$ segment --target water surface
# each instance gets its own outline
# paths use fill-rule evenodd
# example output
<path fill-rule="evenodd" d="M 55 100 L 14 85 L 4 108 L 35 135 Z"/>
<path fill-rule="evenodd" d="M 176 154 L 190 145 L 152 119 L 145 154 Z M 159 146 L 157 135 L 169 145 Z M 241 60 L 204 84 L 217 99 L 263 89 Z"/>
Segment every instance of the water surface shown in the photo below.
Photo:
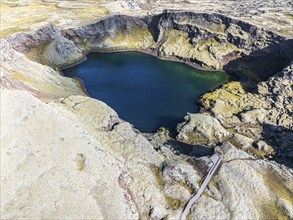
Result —
<path fill-rule="evenodd" d="M 125 52 L 121 53 L 91 53 L 87 55 L 87 60 L 73 67 L 62 70 L 66 76 L 79 78 L 83 81 L 89 95 L 104 102 L 113 108 L 121 118 L 133 124 L 133 126 L 143 132 L 151 132 L 155 131 L 160 127 L 175 128 L 178 123 L 182 121 L 187 112 L 193 113 L 198 111 L 198 107 L 196 102 L 196 98 L 208 91 L 215 88 L 228 80 L 228 76 L 226 73 L 201 71 L 195 69 L 185 64 L 174 62 L 161 60 L 153 56 L 137 52 Z"/>

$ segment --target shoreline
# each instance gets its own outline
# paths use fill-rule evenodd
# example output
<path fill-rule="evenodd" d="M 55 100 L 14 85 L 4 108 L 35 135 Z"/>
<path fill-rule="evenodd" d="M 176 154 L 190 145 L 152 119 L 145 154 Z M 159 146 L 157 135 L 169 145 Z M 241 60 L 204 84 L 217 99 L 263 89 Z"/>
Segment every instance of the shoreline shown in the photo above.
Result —
<path fill-rule="evenodd" d="M 83 61 L 87 60 L 87 57 L 86 56 L 90 53 L 114 53 L 133 52 L 137 52 L 150 55 L 155 57 L 161 60 L 175 62 L 184 64 L 189 66 L 195 69 L 200 71 L 215 72 L 222 72 L 226 73 L 224 70 L 208 69 L 205 68 L 193 63 L 186 61 L 178 59 L 180 58 L 172 57 L 163 57 L 159 56 L 155 53 L 154 52 L 147 49 L 104 49 L 98 48 L 96 49 L 92 49 L 85 53 L 82 58 L 77 61 L 67 65 L 61 66 L 59 68 L 61 71 L 65 69 L 70 68 L 83 62 Z"/>
<path fill-rule="evenodd" d="M 64 74 L 62 70 L 64 70 L 75 66 L 87 60 L 87 55 L 90 53 L 115 53 L 132 52 L 136 52 L 145 54 L 150 55 L 164 61 L 167 61 L 179 63 L 189 66 L 191 68 L 204 72 L 213 72 L 226 73 L 228 76 L 228 81 L 220 85 L 215 88 L 210 90 L 203 94 L 203 95 L 209 92 L 213 91 L 226 83 L 230 82 L 231 81 L 231 77 L 235 77 L 234 74 L 229 74 L 224 71 L 225 70 L 206 69 L 190 62 L 182 60 L 175 58 L 161 57 L 152 51 L 148 51 L 148 49 L 121 49 L 109 50 L 107 49 L 103 50 L 99 48 L 100 49 L 92 49 L 88 51 L 84 54 L 82 58 L 77 61 L 65 66 L 59 67 L 59 71 L 62 76 L 68 77 L 73 79 L 77 82 L 78 86 L 85 95 L 89 97 L 93 98 L 88 92 L 86 88 L 85 84 L 83 80 L 77 77 L 71 77 Z"/>
<path fill-rule="evenodd" d="M 96 49 L 90 51 L 90 52 L 101 53 L 114 53 L 133 52 L 137 52 L 150 55 L 155 57 L 161 60 L 175 62 L 184 64 L 189 66 L 197 70 L 203 71 L 214 72 L 225 72 L 224 70 L 208 69 L 202 67 L 193 63 L 186 61 L 178 59 L 180 58 L 172 57 L 162 57 L 158 55 L 155 51 L 157 51 L 158 50 L 151 51 L 149 48 L 145 49 L 118 49 L 110 50 L 106 49 L 104 50 L 99 48 L 99 49 L 94 50 Z"/>
<path fill-rule="evenodd" d="M 86 88 L 85 84 L 83 80 L 77 77 L 69 77 L 75 80 L 76 82 L 77 80 L 78 86 L 85 95 L 91 98 L 93 98 L 88 92 Z M 67 75 L 66 77 L 68 77 Z"/>

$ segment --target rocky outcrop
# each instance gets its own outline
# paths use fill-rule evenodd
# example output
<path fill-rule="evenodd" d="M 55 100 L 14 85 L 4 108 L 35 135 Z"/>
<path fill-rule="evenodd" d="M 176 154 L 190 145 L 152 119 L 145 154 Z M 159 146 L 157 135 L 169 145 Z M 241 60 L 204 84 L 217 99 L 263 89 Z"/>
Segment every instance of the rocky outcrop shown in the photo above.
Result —
<path fill-rule="evenodd" d="M 185 122 L 182 123 L 177 126 L 178 135 L 177 136 L 177 140 L 178 140 L 185 143 L 192 144 L 202 144 L 207 145 L 210 143 L 215 142 L 213 143 L 222 142 L 230 136 L 230 133 L 225 130 L 225 129 L 218 120 L 212 117 L 208 114 L 202 114 L 198 113 L 200 114 L 189 114 L 184 118 Z M 194 143 L 193 140 L 197 140 Z"/>
<path fill-rule="evenodd" d="M 226 84 L 221 88 L 215 91 L 203 95 L 201 99 L 202 107 L 201 111 L 207 113 L 201 114 L 190 115 L 177 129 L 179 133 L 177 139 L 187 143 L 198 144 L 208 144 L 211 146 L 227 141 L 227 139 L 222 140 L 215 137 L 214 133 L 209 132 L 213 127 L 221 125 L 220 130 L 218 127 L 216 132 L 228 133 L 229 141 L 239 147 L 259 156 L 263 156 L 273 154 L 276 150 L 276 156 L 277 161 L 284 163 L 292 168 L 293 166 L 291 162 L 293 157 L 292 153 L 293 139 L 293 135 L 292 131 L 293 127 L 292 113 L 293 107 L 293 92 L 292 88 L 293 84 L 293 63 L 285 68 L 279 73 L 269 79 L 268 81 L 259 83 L 256 89 L 251 92 L 245 92 L 245 88 L 240 82 L 231 82 Z M 197 126 L 198 120 L 203 120 L 204 122 Z M 206 135 L 203 143 L 202 134 Z M 212 120 L 203 119 L 209 116 Z M 209 120 L 212 124 L 208 124 Z"/>
<path fill-rule="evenodd" d="M 29 33 L 22 33 L 13 35 L 7 39 L 11 46 L 18 51 L 22 52 L 27 53 L 34 51 L 39 57 L 39 62 L 46 64 L 52 67 L 58 67 L 63 65 L 67 63 L 73 63 L 81 59 L 84 55 L 82 50 L 70 40 L 61 35 L 60 29 L 53 25 L 49 25 L 37 31 Z"/>

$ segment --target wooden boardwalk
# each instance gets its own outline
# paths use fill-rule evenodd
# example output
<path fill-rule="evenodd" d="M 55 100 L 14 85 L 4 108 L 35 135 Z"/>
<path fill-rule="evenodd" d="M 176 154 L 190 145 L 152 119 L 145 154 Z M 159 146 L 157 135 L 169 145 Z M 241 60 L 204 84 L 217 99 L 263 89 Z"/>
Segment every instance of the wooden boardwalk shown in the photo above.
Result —
<path fill-rule="evenodd" d="M 181 216 L 181 220 L 185 220 L 187 215 L 188 214 L 191 207 L 196 200 L 199 199 L 209 182 L 215 172 L 220 164 L 222 159 L 220 155 L 215 154 L 210 157 L 211 161 L 212 159 L 213 165 L 210 169 L 204 181 L 200 187 L 200 188 L 196 194 L 196 195 L 191 198 L 187 204 Z"/>

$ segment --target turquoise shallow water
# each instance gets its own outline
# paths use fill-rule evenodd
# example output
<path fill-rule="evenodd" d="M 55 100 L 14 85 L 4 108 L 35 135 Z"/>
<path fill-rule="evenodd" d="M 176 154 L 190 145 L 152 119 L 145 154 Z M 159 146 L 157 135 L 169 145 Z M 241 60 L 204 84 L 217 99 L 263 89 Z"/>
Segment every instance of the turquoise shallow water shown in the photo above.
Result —
<path fill-rule="evenodd" d="M 62 70 L 64 74 L 69 77 L 77 77 L 83 81 L 87 91 L 90 96 L 104 102 L 113 108 L 119 115 L 123 119 L 133 124 L 133 126 L 143 132 L 151 132 L 155 131 L 160 127 L 166 127 L 174 129 L 179 122 L 182 121 L 187 112 L 193 113 L 198 111 L 198 107 L 196 102 L 196 98 L 208 91 L 228 81 L 228 74 L 221 72 L 210 72 L 197 70 L 185 64 L 174 62 L 161 60 L 153 56 L 137 52 L 123 52 L 119 53 L 91 53 L 87 55 L 87 60 L 73 67 Z"/>

